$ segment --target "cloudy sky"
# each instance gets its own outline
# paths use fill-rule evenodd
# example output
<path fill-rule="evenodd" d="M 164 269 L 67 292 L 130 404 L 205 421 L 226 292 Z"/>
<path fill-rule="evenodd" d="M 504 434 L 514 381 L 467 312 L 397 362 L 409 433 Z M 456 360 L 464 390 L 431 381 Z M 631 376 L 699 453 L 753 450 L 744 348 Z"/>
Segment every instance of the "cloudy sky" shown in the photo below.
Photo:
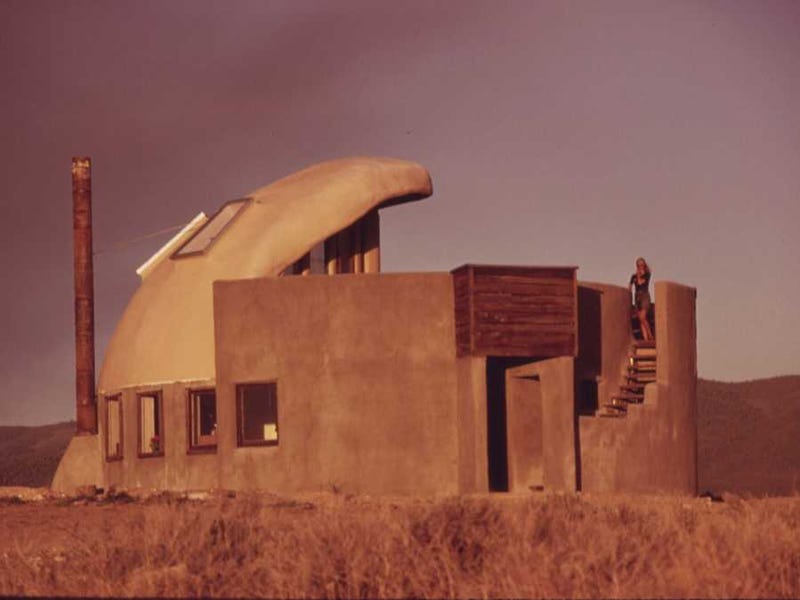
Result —
<path fill-rule="evenodd" d="M 115 324 L 139 281 L 134 272 L 169 236 L 128 241 L 213 211 L 223 202 L 320 160 L 351 155 L 379 155 L 417 160 L 431 171 L 436 192 L 430 200 L 383 211 L 384 270 L 449 270 L 465 262 L 580 265 L 579 279 L 627 284 L 637 255 L 646 256 L 656 277 L 697 287 L 699 373 L 703 377 L 730 381 L 800 373 L 800 279 L 798 275 L 800 204 L 800 2 L 499 2 L 159 0 L 155 1 L 0 0 L 0 200 L 4 212 L 0 224 L 0 378 L 0 424 L 41 424 L 74 418 L 72 249 L 70 163 L 74 154 L 92 157 L 98 363 Z"/>

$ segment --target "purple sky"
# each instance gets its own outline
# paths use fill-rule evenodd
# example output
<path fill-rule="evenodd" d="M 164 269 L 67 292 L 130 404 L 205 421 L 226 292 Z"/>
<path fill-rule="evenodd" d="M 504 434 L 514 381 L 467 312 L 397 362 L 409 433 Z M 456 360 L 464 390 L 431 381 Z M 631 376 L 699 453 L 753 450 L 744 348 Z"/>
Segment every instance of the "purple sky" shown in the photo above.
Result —
<path fill-rule="evenodd" d="M 0 0 L 0 199 L 0 266 L 2 270 L 0 357 L 0 424 L 38 424 L 74 418 L 72 255 L 70 157 L 92 156 L 95 250 L 192 219 L 195 215 L 317 161 L 349 155 L 380 155 L 417 160 L 431 171 L 436 192 L 430 200 L 383 212 L 384 270 L 448 270 L 465 262 L 580 265 L 579 279 L 627 284 L 637 255 L 646 256 L 656 277 L 697 286 L 699 374 L 703 377 L 732 381 L 800 372 L 800 285 L 796 267 L 800 250 L 800 2 L 398 2 L 148 1 L 112 2 Z M 139 280 L 134 271 L 169 235 L 100 254 L 95 260 L 98 363 L 114 326 Z"/>

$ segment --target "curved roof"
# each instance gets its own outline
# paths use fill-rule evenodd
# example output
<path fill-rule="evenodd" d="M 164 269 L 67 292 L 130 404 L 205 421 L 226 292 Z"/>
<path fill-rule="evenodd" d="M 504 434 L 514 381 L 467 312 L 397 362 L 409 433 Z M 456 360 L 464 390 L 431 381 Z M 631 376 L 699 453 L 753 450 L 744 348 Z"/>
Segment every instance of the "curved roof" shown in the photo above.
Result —
<path fill-rule="evenodd" d="M 275 276 L 321 241 L 353 223 L 373 209 L 427 197 L 433 192 L 430 175 L 420 164 L 388 158 L 358 157 L 328 161 L 312 166 L 252 192 L 248 196 L 251 200 L 206 252 L 200 255 L 176 259 L 165 259 L 149 267 L 147 275 L 127 306 L 109 343 L 99 378 L 98 389 L 101 393 L 139 384 L 214 378 L 213 280 Z"/>

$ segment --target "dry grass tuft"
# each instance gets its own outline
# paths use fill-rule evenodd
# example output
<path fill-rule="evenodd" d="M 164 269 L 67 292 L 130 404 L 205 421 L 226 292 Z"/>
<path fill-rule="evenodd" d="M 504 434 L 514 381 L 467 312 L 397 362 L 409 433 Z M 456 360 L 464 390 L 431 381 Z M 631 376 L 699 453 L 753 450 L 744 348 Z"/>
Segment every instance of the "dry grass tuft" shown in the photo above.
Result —
<path fill-rule="evenodd" d="M 490 496 L 438 499 L 374 499 L 333 494 L 289 498 L 241 493 L 236 499 L 218 496 L 204 502 L 178 501 L 166 495 L 150 502 L 80 506 L 10 505 L 0 507 L 5 542 L 0 553 L 0 595 L 24 595 L 397 598 L 412 597 L 800 597 L 800 498 L 731 501 L 720 503 L 674 498 L 592 497 L 574 495 Z M 25 529 L 14 534 L 14 523 Z M 47 533 L 35 536 L 37 526 Z"/>

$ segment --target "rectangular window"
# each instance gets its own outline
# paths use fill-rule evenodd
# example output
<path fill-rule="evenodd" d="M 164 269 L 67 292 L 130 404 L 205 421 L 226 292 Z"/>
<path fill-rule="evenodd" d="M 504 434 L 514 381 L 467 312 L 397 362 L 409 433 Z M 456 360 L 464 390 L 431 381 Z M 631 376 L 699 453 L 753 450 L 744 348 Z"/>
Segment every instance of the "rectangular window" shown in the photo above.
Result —
<path fill-rule="evenodd" d="M 138 457 L 164 456 L 163 423 L 163 409 L 161 392 L 138 393 L 138 411 L 139 415 L 138 438 Z"/>
<path fill-rule="evenodd" d="M 171 258 L 178 258 L 202 254 L 219 238 L 224 231 L 247 204 L 251 199 L 245 198 L 227 202 L 218 211 L 173 254 Z"/>
<path fill-rule="evenodd" d="M 121 460 L 123 456 L 122 439 L 122 407 L 120 395 L 115 395 L 106 398 L 106 458 L 108 461 Z"/>
<path fill-rule="evenodd" d="M 216 450 L 217 440 L 216 395 L 214 389 L 189 390 L 188 397 L 189 437 L 189 451 L 194 452 L 212 451 Z"/>
<path fill-rule="evenodd" d="M 240 384 L 236 386 L 237 402 L 237 441 L 239 446 L 262 445 L 278 445 L 278 437 L 277 383 L 273 382 L 262 383 Z"/>

